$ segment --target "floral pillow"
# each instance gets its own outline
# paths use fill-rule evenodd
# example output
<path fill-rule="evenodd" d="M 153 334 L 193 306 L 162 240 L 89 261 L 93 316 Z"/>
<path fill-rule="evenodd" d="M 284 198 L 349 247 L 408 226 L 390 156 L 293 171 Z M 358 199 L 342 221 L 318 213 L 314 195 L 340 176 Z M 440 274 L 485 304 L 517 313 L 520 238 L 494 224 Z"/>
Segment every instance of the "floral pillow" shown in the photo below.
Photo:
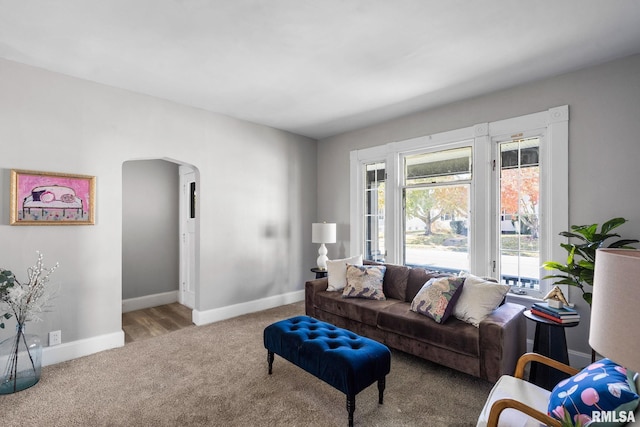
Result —
<path fill-rule="evenodd" d="M 377 300 L 386 300 L 383 290 L 383 282 L 386 266 L 370 265 L 364 265 L 360 266 L 352 265 L 348 265 L 346 273 L 346 285 L 343 292 L 342 298 L 361 298 Z"/>
<path fill-rule="evenodd" d="M 444 277 L 440 278 L 434 278 L 425 283 L 421 289 L 413 299 L 410 310 L 428 316 L 438 323 L 442 323 L 446 321 L 453 311 L 455 304 L 461 293 L 465 279 L 462 277 Z"/>
<path fill-rule="evenodd" d="M 552 417 L 562 420 L 568 416 L 575 424 L 579 420 L 584 424 L 593 421 L 589 426 L 612 426 L 625 424 L 618 422 L 597 422 L 605 419 L 605 413 L 609 420 L 626 421 L 629 413 L 634 411 L 640 399 L 633 386 L 628 379 L 627 370 L 608 359 L 603 359 L 588 366 L 571 378 L 562 381 L 555 386 L 550 396 L 548 407 L 548 414 Z"/>

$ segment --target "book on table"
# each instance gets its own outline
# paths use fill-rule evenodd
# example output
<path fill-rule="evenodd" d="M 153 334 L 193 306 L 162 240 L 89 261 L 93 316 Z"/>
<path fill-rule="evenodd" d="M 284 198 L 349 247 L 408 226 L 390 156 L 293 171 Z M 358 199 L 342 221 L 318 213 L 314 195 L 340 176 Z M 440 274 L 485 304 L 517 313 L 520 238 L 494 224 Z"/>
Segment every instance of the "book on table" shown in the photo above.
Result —
<path fill-rule="evenodd" d="M 562 318 L 554 316 L 542 311 L 537 310 L 534 306 L 531 309 L 531 313 L 535 315 L 554 322 L 562 324 L 571 323 L 577 323 L 580 319 L 580 315 L 570 316 L 566 316 Z"/>
<path fill-rule="evenodd" d="M 579 313 L 575 309 L 568 307 L 557 308 L 551 307 L 546 303 L 533 303 L 532 308 L 558 318 L 567 318 L 567 317 L 571 318 L 577 316 L 579 317 Z"/>

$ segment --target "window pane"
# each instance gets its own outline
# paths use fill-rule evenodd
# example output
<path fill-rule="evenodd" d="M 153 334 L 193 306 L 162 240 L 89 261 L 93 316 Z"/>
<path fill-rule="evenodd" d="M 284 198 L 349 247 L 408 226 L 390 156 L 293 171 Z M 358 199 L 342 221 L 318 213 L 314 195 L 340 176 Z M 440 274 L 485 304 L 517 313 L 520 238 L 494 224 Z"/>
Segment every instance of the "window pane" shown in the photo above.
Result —
<path fill-rule="evenodd" d="M 386 251 L 384 245 L 385 196 L 385 162 L 376 163 L 365 165 L 365 234 L 365 249 L 364 258 L 368 260 L 379 261 L 384 261 Z"/>
<path fill-rule="evenodd" d="M 541 232 L 539 218 L 539 197 L 540 193 L 539 178 L 539 138 L 531 138 L 522 140 L 500 143 L 500 224 L 501 234 L 500 241 L 501 273 L 502 281 L 513 286 L 530 289 L 539 289 L 540 272 L 540 261 L 539 238 Z"/>
<path fill-rule="evenodd" d="M 432 186 L 424 188 L 405 188 L 405 240 L 404 244 L 405 264 L 426 266 L 433 270 L 457 272 L 469 270 L 469 244 L 468 240 L 469 232 L 469 200 L 470 184 L 461 184 L 459 185 L 450 185 Z"/>
<path fill-rule="evenodd" d="M 459 180 L 467 180 L 471 179 L 472 150 L 471 147 L 465 147 L 454 149 L 408 156 L 405 159 L 405 184 L 408 186 L 420 184 L 428 184 L 448 182 Z"/>

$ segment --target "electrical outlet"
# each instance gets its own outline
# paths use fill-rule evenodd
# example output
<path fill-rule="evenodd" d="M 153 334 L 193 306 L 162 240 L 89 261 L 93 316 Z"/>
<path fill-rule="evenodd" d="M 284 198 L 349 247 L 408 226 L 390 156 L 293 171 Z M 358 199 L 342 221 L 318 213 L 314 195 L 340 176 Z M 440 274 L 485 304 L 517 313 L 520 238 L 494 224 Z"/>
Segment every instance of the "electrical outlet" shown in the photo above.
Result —
<path fill-rule="evenodd" d="M 57 331 L 53 331 L 49 332 L 49 346 L 53 346 L 61 344 L 62 340 L 61 339 L 61 332 L 62 331 L 58 330 Z"/>

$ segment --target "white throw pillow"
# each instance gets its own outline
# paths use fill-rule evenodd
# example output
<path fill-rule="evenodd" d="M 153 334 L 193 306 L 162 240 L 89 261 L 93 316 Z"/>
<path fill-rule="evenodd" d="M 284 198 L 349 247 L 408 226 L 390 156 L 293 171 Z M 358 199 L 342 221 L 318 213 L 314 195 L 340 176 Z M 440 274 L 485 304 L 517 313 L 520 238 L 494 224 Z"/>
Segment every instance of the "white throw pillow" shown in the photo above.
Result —
<path fill-rule="evenodd" d="M 460 296 L 454 307 L 453 314 L 457 318 L 478 327 L 481 321 L 485 319 L 491 312 L 497 308 L 502 301 L 509 290 L 511 286 L 486 280 L 470 274 L 466 274 L 465 281 Z"/>
<path fill-rule="evenodd" d="M 327 260 L 328 291 L 342 291 L 346 285 L 346 273 L 348 264 L 361 266 L 363 263 L 362 255 L 343 259 L 331 260 Z"/>

